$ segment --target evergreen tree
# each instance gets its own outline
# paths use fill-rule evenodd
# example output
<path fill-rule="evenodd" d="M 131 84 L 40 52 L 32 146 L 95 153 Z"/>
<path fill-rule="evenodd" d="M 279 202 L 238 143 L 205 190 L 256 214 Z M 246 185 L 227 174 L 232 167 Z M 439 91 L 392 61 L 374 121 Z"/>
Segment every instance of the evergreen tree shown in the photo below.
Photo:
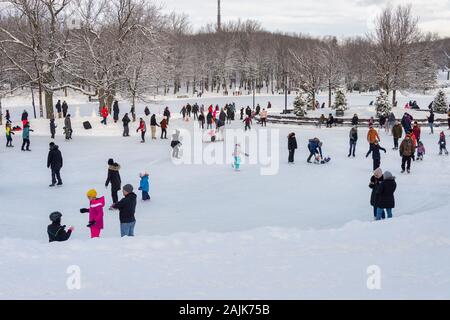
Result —
<path fill-rule="evenodd" d="M 392 107 L 389 100 L 388 94 L 382 88 L 379 95 L 376 100 L 375 104 L 377 113 L 377 117 L 379 117 L 382 115 L 387 116 L 391 113 Z"/>
<path fill-rule="evenodd" d="M 333 108 L 338 110 L 339 111 L 343 111 L 348 110 L 348 106 L 347 101 L 344 90 L 341 88 L 340 88 L 336 90 L 335 95 L 335 104 L 334 102 Z"/>
<path fill-rule="evenodd" d="M 443 90 L 439 90 L 434 100 L 433 106 L 433 110 L 437 113 L 447 113 L 448 104 L 446 95 Z"/>
<path fill-rule="evenodd" d="M 303 117 L 307 114 L 306 111 L 306 101 L 302 93 L 298 93 L 300 94 L 295 98 L 294 103 L 294 111 L 295 115 L 299 117 Z"/>
<path fill-rule="evenodd" d="M 307 110 L 313 110 L 315 109 L 315 105 L 316 101 L 315 101 L 312 93 L 310 92 L 309 91 L 306 98 L 306 102 Z"/>

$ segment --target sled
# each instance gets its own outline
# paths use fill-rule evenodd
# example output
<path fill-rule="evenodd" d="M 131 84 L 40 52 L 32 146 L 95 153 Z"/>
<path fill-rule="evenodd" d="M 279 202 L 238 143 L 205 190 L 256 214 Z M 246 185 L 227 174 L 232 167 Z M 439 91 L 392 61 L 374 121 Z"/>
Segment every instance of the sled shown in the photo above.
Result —
<path fill-rule="evenodd" d="M 84 129 L 88 130 L 92 129 L 92 126 L 89 121 L 85 121 L 87 122 L 83 122 L 83 125 Z"/>

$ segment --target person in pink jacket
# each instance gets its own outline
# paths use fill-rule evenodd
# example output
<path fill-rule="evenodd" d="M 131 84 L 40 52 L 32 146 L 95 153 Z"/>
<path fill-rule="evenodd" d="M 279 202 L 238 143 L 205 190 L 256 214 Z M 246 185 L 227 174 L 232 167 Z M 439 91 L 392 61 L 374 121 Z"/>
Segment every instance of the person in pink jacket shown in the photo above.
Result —
<path fill-rule="evenodd" d="M 89 227 L 91 231 L 91 238 L 96 238 L 100 237 L 100 233 L 104 226 L 103 221 L 103 209 L 105 205 L 105 198 L 103 197 L 97 198 L 97 191 L 93 189 L 87 192 L 87 196 L 90 202 L 90 206 L 89 209 L 80 209 L 80 213 L 89 213 L 89 224 L 86 226 Z"/>

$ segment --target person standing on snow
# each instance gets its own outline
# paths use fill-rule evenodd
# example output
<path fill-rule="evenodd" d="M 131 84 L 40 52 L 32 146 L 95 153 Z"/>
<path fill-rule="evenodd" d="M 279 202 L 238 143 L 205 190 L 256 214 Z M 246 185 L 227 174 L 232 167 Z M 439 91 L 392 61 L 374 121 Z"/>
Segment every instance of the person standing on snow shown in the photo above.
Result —
<path fill-rule="evenodd" d="M 74 227 L 69 227 L 68 231 L 65 231 L 66 226 L 61 226 L 61 222 L 62 214 L 59 212 L 52 212 L 49 217 L 52 223 L 47 227 L 47 233 L 49 237 L 49 241 L 50 243 L 55 242 L 63 242 L 68 240 L 74 230 Z"/>
<path fill-rule="evenodd" d="M 68 114 L 65 118 L 64 122 L 65 128 L 64 126 L 65 138 L 67 140 L 71 140 L 72 138 L 72 133 L 73 133 L 71 121 L 70 114 Z"/>
<path fill-rule="evenodd" d="M 444 151 L 447 156 L 450 154 L 448 153 L 446 146 L 446 139 L 444 131 L 443 130 L 440 134 L 439 143 L 438 142 L 440 149 L 439 155 L 443 155 Z"/>
<path fill-rule="evenodd" d="M 62 105 L 63 115 L 64 119 L 67 116 L 68 112 L 68 105 L 66 101 L 64 101 Z"/>
<path fill-rule="evenodd" d="M 80 213 L 89 213 L 89 223 L 86 227 L 90 228 L 91 234 L 91 238 L 99 238 L 101 231 L 104 227 L 103 218 L 104 214 L 103 209 L 105 205 L 105 198 L 103 197 L 97 198 L 97 191 L 94 189 L 87 191 L 87 197 L 90 203 L 89 209 L 84 208 L 80 209 Z"/>
<path fill-rule="evenodd" d="M 117 123 L 119 119 L 120 110 L 118 101 L 116 100 L 113 105 L 113 117 L 114 123 Z"/>
<path fill-rule="evenodd" d="M 393 217 L 392 211 L 395 207 L 395 201 L 394 194 L 396 190 L 397 186 L 395 179 L 392 174 L 387 170 L 383 175 L 383 179 L 380 183 L 376 189 L 376 195 L 375 206 L 377 207 L 377 211 L 376 220 L 379 221 L 385 218 L 383 216 L 386 210 L 388 220 Z"/>
<path fill-rule="evenodd" d="M 434 126 L 435 116 L 433 111 L 431 108 L 430 113 L 431 114 L 427 117 L 429 128 L 430 126 L 431 132 L 430 134 L 434 134 Z"/>
<path fill-rule="evenodd" d="M 323 144 L 318 138 L 314 138 L 309 140 L 308 149 L 310 152 L 310 154 L 307 160 L 308 163 L 312 163 L 311 160 L 314 156 L 316 158 L 317 155 L 320 155 L 320 158 L 323 158 L 322 149 Z"/>
<path fill-rule="evenodd" d="M 30 129 L 30 126 L 28 122 L 24 127 L 23 130 L 22 134 L 23 138 L 23 143 L 21 149 L 23 151 L 32 151 L 29 149 L 30 145 L 30 131 L 32 132 L 35 130 Z"/>
<path fill-rule="evenodd" d="M 128 115 L 128 113 L 125 113 L 124 117 L 122 118 L 123 128 L 123 137 L 129 137 L 129 124 L 131 121 Z"/>
<path fill-rule="evenodd" d="M 396 118 L 394 113 L 392 112 L 391 112 L 388 117 L 388 119 L 386 125 L 386 133 L 388 133 L 388 135 L 391 131 L 396 122 Z"/>
<path fill-rule="evenodd" d="M 298 146 L 295 133 L 290 133 L 288 137 L 288 146 L 289 154 L 288 163 L 290 164 L 294 164 L 295 159 L 295 152 L 297 148 L 298 150 Z"/>
<path fill-rule="evenodd" d="M 380 150 L 384 151 L 386 153 L 387 151 L 376 142 L 372 145 L 372 147 L 371 148 L 366 155 L 366 157 L 367 159 L 372 152 L 373 166 L 373 170 L 375 170 L 380 167 L 381 161 L 381 157 Z"/>
<path fill-rule="evenodd" d="M 415 121 L 413 127 L 413 133 L 416 139 L 417 143 L 420 141 L 421 137 L 421 130 L 420 126 L 419 126 L 417 121 Z"/>
<path fill-rule="evenodd" d="M 165 116 L 161 122 L 160 121 L 161 133 L 161 139 L 167 139 L 167 134 L 168 122 L 168 118 L 167 120 Z"/>
<path fill-rule="evenodd" d="M 394 146 L 393 150 L 398 150 L 399 148 L 399 139 L 401 139 L 403 135 L 403 130 L 402 126 L 399 121 L 396 121 L 396 122 L 392 129 L 392 133 L 394 141 Z"/>
<path fill-rule="evenodd" d="M 114 203 L 118 202 L 118 192 L 121 188 L 121 181 L 120 172 L 121 166 L 117 163 L 115 163 L 113 159 L 109 159 L 108 162 L 108 170 L 107 179 L 105 183 L 105 187 L 108 188 L 109 184 L 111 184 L 111 192 L 112 202 Z"/>
<path fill-rule="evenodd" d="M 121 237 L 129 236 L 130 237 L 134 237 L 134 229 L 136 224 L 135 213 L 137 201 L 137 197 L 135 193 L 133 193 L 133 186 L 128 184 L 122 188 L 124 198 L 110 207 L 114 210 L 119 210 L 120 227 L 121 231 Z"/>
<path fill-rule="evenodd" d="M 182 114 L 183 120 L 184 121 L 186 121 L 186 115 L 187 111 L 185 106 L 183 106 L 182 110 L 181 108 L 180 114 Z"/>
<path fill-rule="evenodd" d="M 13 148 L 14 146 L 12 144 L 13 138 L 12 140 L 12 135 L 15 135 L 11 128 L 11 123 L 9 122 L 8 121 L 5 125 L 6 143 L 7 141 L 6 146 L 8 148 Z"/>
<path fill-rule="evenodd" d="M 378 219 L 377 218 L 378 211 L 376 205 L 377 190 L 380 184 L 383 180 L 383 172 L 381 168 L 377 168 L 374 172 L 373 175 L 370 180 L 369 187 L 372 190 L 371 193 L 370 203 L 373 208 L 373 213 L 374 219 Z M 385 215 L 384 210 L 381 214 L 382 219 L 385 219 Z"/>
<path fill-rule="evenodd" d="M 55 119 L 53 116 L 50 120 L 50 127 L 51 139 L 55 139 L 56 130 L 57 126 L 55 123 Z"/>
<path fill-rule="evenodd" d="M 28 114 L 26 110 L 24 110 L 21 117 L 22 124 L 24 127 L 27 122 L 28 124 Z"/>
<path fill-rule="evenodd" d="M 130 114 L 132 115 L 132 121 L 135 122 L 136 122 L 136 117 L 135 108 L 133 105 L 130 110 Z"/>
<path fill-rule="evenodd" d="M 167 107 L 164 109 L 163 116 L 166 117 L 166 122 L 168 126 L 169 124 L 169 123 L 171 115 L 170 111 L 168 107 Z"/>
<path fill-rule="evenodd" d="M 8 109 L 6 111 L 5 118 L 7 123 L 8 123 L 12 122 L 10 120 L 10 113 Z"/>
<path fill-rule="evenodd" d="M 151 117 L 150 123 L 151 129 L 152 140 L 156 140 L 157 139 L 156 134 L 156 128 L 159 127 L 159 126 L 156 119 L 156 115 L 154 113 Z"/>
<path fill-rule="evenodd" d="M 236 171 L 240 171 L 240 166 L 242 161 L 241 156 L 242 155 L 244 155 L 248 157 L 249 155 L 242 152 L 241 149 L 241 145 L 236 143 L 233 154 L 234 161 L 233 165 L 232 165 L 235 170 Z"/>
<path fill-rule="evenodd" d="M 370 148 L 371 149 L 374 143 L 377 142 L 381 142 L 381 140 L 376 129 L 372 126 L 370 126 L 369 129 L 367 136 L 367 140 L 369 144 Z"/>
<path fill-rule="evenodd" d="M 102 124 L 107 125 L 107 118 L 109 114 L 109 111 L 107 107 L 106 106 L 103 106 L 102 110 L 101 108 L 101 115 L 103 119 L 101 122 Z"/>
<path fill-rule="evenodd" d="M 349 135 L 350 143 L 350 147 L 348 157 L 350 158 L 351 156 L 355 157 L 357 141 L 358 141 L 358 133 L 357 126 L 354 126 L 350 131 Z"/>
<path fill-rule="evenodd" d="M 141 131 L 141 143 L 145 143 L 146 126 L 146 124 L 144 120 L 142 119 L 144 118 L 140 118 L 140 121 L 138 129 L 135 131 L 137 132 Z"/>
<path fill-rule="evenodd" d="M 194 120 L 198 120 L 199 107 L 197 103 L 195 103 L 192 108 L 193 116 L 194 116 Z"/>
<path fill-rule="evenodd" d="M 140 174 L 140 185 L 139 189 L 142 193 L 142 200 L 145 201 L 149 201 L 151 198 L 149 194 L 149 174 L 145 172 L 141 173 Z"/>
<path fill-rule="evenodd" d="M 63 165 L 63 158 L 58 146 L 54 144 L 56 143 L 51 142 L 49 145 L 50 150 L 49 150 L 47 162 L 47 168 L 51 168 L 52 185 L 51 183 L 50 187 L 54 187 L 57 183 L 58 187 L 63 185 L 62 180 L 60 174 L 60 170 L 62 169 Z"/>
<path fill-rule="evenodd" d="M 198 118 L 199 126 L 199 128 L 204 129 L 205 119 L 204 113 L 202 112 L 201 112 Z"/>
<path fill-rule="evenodd" d="M 212 127 L 213 117 L 212 112 L 208 112 L 206 119 L 207 125 L 207 129 L 212 129 Z"/>
<path fill-rule="evenodd" d="M 251 116 L 247 116 L 245 120 L 243 121 L 245 124 L 245 131 L 250 130 L 251 130 L 252 119 Z"/>
<path fill-rule="evenodd" d="M 62 118 L 62 107 L 61 102 L 59 99 L 57 103 L 55 106 L 57 113 L 59 118 Z"/>
<path fill-rule="evenodd" d="M 267 109 L 263 109 L 260 114 L 261 126 L 263 127 L 267 127 L 267 122 L 268 112 L 265 110 Z"/>
<path fill-rule="evenodd" d="M 413 141 L 411 133 L 408 133 L 403 141 L 400 146 L 400 155 L 402 158 L 402 173 L 404 173 L 406 169 L 408 173 L 408 175 L 411 171 L 411 162 L 413 155 L 414 157 L 416 147 Z"/>

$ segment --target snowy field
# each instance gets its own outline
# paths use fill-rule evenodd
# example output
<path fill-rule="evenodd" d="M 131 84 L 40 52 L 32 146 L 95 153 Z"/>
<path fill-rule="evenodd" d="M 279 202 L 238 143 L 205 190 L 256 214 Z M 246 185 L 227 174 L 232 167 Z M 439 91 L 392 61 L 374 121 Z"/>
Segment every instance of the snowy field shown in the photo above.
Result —
<path fill-rule="evenodd" d="M 100 118 L 91 118 L 92 110 L 98 106 L 81 101 L 73 103 L 68 99 L 72 115 L 79 106 L 79 116 L 73 120 L 74 140 L 68 143 L 62 137 L 62 122 L 58 119 L 57 142 L 64 157 L 62 176 L 65 187 L 49 190 L 50 172 L 46 167 L 49 138 L 47 120 L 32 120 L 31 153 L 20 152 L 21 134 L 16 135 L 13 149 L 0 148 L 0 169 L 2 180 L 0 187 L 0 299 L 55 299 L 240 299 L 361 298 L 365 299 L 450 298 L 450 203 L 448 190 L 450 175 L 449 158 L 438 156 L 438 135 L 429 135 L 429 129 L 424 128 L 422 139 L 427 149 L 426 161 L 413 164 L 411 175 L 400 175 L 400 157 L 393 147 L 392 137 L 381 131 L 382 144 L 389 152 L 382 155 L 382 169 L 391 171 L 397 178 L 395 220 L 373 223 L 369 184 L 373 160 L 364 158 L 368 148 L 365 138 L 368 129 L 361 127 L 356 159 L 348 159 L 348 128 L 322 129 L 268 125 L 269 129 L 279 134 L 279 172 L 271 176 L 261 176 L 259 165 L 244 164 L 241 172 L 235 173 L 229 165 L 175 165 L 170 158 L 170 140 L 141 143 L 135 131 L 137 123 L 131 125 L 132 138 L 121 137 L 121 124 L 109 124 L 106 129 L 99 124 Z M 87 206 L 86 191 L 94 187 L 111 203 L 109 192 L 104 186 L 108 158 L 114 158 L 121 166 L 122 182 L 138 186 L 140 171 L 150 172 L 150 203 L 138 203 L 136 239 L 119 239 L 118 213 L 105 210 L 105 228 L 100 239 L 90 240 L 86 216 L 79 214 L 79 209 Z M 57 210 L 63 212 L 63 223 L 77 228 L 69 242 L 49 245 L 46 231 L 49 213 Z M 324 143 L 324 153 L 333 159 L 326 167 L 306 164 L 308 139 L 318 136 Z M 287 164 L 287 134 L 296 131 L 299 146 L 294 167 Z M 80 290 L 67 290 L 67 267 L 80 266 L 82 286 Z M 375 265 L 381 269 L 381 290 L 369 290 L 367 268 Z M 354 95 L 348 99 L 355 106 L 349 113 L 369 112 L 367 105 L 375 97 Z M 218 104 L 235 101 L 238 106 L 251 104 L 251 97 L 209 98 L 193 101 Z M 15 121 L 25 106 L 17 98 L 4 100 L 4 109 L 10 108 Z M 151 113 L 160 113 L 165 105 L 179 109 L 187 100 L 169 100 L 157 105 L 151 105 Z M 264 107 L 270 99 L 273 105 L 281 108 L 284 98 L 259 96 L 256 101 Z M 175 119 L 169 128 L 169 137 L 176 128 L 192 131 L 193 125 Z M 81 122 L 89 119 L 95 127 L 92 131 L 83 131 Z M 415 97 L 425 109 L 433 96 Z M 237 120 L 230 128 L 243 128 Z M 130 109 L 122 102 L 122 113 Z M 4 138 L 4 127 L 0 132 Z"/>

